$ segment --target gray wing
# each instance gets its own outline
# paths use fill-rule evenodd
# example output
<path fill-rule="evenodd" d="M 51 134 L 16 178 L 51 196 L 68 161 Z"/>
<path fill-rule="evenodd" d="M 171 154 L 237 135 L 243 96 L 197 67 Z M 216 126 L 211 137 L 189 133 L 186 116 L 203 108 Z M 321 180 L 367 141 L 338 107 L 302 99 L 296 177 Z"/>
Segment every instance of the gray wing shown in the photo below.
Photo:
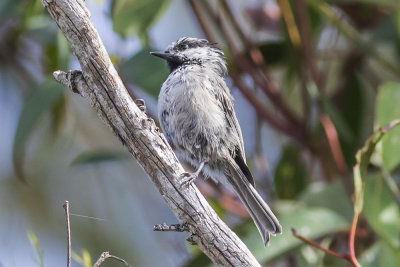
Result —
<path fill-rule="evenodd" d="M 219 91 L 214 93 L 217 95 L 215 95 L 221 108 L 224 112 L 225 116 L 225 118 L 229 126 L 233 131 L 237 138 L 238 142 L 238 151 L 244 160 L 246 158 L 245 155 L 244 144 L 241 129 L 238 121 L 235 114 L 233 104 L 233 97 L 232 97 L 228 88 L 224 83 L 222 86 L 223 90 L 219 90 Z"/>
<path fill-rule="evenodd" d="M 245 155 L 244 143 L 240 126 L 235 114 L 233 106 L 233 98 L 231 95 L 229 90 L 225 84 L 222 85 L 223 90 L 216 92 L 216 97 L 221 108 L 224 112 L 226 121 L 236 136 L 238 142 L 234 152 L 234 157 L 233 155 L 234 160 L 248 180 L 254 187 L 255 185 L 254 179 L 245 161 L 246 158 Z"/>

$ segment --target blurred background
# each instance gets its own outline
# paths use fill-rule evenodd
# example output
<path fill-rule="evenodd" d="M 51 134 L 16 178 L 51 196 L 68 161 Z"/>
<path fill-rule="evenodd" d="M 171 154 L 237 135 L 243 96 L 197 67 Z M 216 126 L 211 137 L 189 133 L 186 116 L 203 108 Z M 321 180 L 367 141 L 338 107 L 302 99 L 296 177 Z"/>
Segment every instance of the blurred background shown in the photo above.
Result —
<path fill-rule="evenodd" d="M 355 155 L 373 131 L 400 117 L 400 4 L 398 0 L 243 0 L 239 1 L 213 0 L 205 1 L 161 0 L 85 0 L 94 23 L 114 63 L 133 97 L 145 98 L 149 116 L 155 116 L 158 91 L 169 72 L 164 62 L 149 55 L 149 51 L 162 49 L 182 36 L 207 38 L 223 49 L 227 58 L 230 75 L 227 82 L 235 98 L 235 109 L 243 132 L 248 163 L 256 179 L 257 189 L 269 203 L 282 224 L 284 233 L 271 239 L 269 248 L 264 248 L 256 228 L 235 195 L 211 181 L 196 180 L 197 185 L 220 216 L 243 240 L 263 266 L 351 266 L 348 262 L 310 247 L 294 237 L 290 229 L 340 254 L 348 253 L 349 230 L 353 219 L 353 199 L 360 195 L 354 195 L 353 168 L 357 162 Z M 66 199 L 70 201 L 73 257 L 72 266 L 91 266 L 103 250 L 126 260 L 134 266 L 210 266 L 210 262 L 196 247 L 188 244 L 183 233 L 152 232 L 153 224 L 178 222 L 141 168 L 82 98 L 54 82 L 52 71 L 80 68 L 67 43 L 38 0 L 1 0 L 0 8 L 0 266 L 63 266 L 66 261 L 66 230 L 63 204 Z M 364 206 L 355 233 L 355 254 L 362 266 L 400 266 L 400 127 L 391 130 L 372 150 L 371 162 L 362 162 L 368 173 L 363 175 Z M 102 266 L 123 266 L 110 260 Z"/>

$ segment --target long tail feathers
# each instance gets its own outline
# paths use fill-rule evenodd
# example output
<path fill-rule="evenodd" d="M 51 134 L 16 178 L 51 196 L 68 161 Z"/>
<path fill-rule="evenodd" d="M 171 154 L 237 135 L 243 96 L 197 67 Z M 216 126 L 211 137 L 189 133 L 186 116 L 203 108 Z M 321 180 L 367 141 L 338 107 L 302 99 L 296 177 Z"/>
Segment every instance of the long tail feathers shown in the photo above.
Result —
<path fill-rule="evenodd" d="M 282 228 L 277 219 L 269 207 L 257 192 L 247 179 L 233 159 L 232 160 L 228 160 L 226 177 L 237 193 L 249 212 L 259 231 L 263 239 L 265 247 L 267 246 L 269 241 L 270 234 L 279 234 L 282 232 Z"/>

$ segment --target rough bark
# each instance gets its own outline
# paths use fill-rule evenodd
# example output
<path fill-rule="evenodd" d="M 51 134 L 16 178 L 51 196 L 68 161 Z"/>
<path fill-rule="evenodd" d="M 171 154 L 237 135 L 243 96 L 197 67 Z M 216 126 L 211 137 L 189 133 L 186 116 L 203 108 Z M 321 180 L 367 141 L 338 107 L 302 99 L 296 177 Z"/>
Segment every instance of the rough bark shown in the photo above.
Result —
<path fill-rule="evenodd" d="M 82 68 L 82 72 L 76 71 L 67 73 L 59 71 L 55 72 L 54 77 L 61 83 L 88 99 L 103 120 L 113 131 L 119 139 L 128 149 L 143 168 L 158 189 L 172 211 L 181 223 L 187 223 L 192 239 L 199 247 L 216 265 L 225 266 L 261 266 L 240 239 L 220 219 L 195 186 L 181 187 L 180 176 L 184 170 L 152 119 L 148 118 L 133 102 L 111 62 L 98 34 L 90 19 L 90 15 L 83 0 L 40 0 L 67 39 Z"/>

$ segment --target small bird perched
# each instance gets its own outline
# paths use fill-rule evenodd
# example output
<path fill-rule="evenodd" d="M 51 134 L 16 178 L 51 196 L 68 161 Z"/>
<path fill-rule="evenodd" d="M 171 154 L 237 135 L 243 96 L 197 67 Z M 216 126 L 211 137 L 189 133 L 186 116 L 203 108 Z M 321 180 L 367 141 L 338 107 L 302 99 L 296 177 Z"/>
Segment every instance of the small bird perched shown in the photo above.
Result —
<path fill-rule="evenodd" d="M 184 183 L 190 183 L 202 172 L 205 177 L 210 177 L 214 180 L 233 187 L 253 219 L 263 239 L 265 247 L 268 243 L 270 234 L 280 234 L 282 230 L 276 217 L 254 188 L 255 184 L 251 173 L 245 162 L 245 155 L 243 139 L 240 127 L 233 108 L 233 99 L 225 82 L 227 71 L 226 64 L 223 52 L 205 39 L 187 38 L 182 38 L 172 44 L 163 52 L 152 52 L 151 54 L 166 60 L 170 71 L 168 78 L 163 84 L 158 99 L 158 115 L 161 127 L 166 138 L 180 160 L 186 161 L 198 169 L 193 173 L 184 173 Z"/>

